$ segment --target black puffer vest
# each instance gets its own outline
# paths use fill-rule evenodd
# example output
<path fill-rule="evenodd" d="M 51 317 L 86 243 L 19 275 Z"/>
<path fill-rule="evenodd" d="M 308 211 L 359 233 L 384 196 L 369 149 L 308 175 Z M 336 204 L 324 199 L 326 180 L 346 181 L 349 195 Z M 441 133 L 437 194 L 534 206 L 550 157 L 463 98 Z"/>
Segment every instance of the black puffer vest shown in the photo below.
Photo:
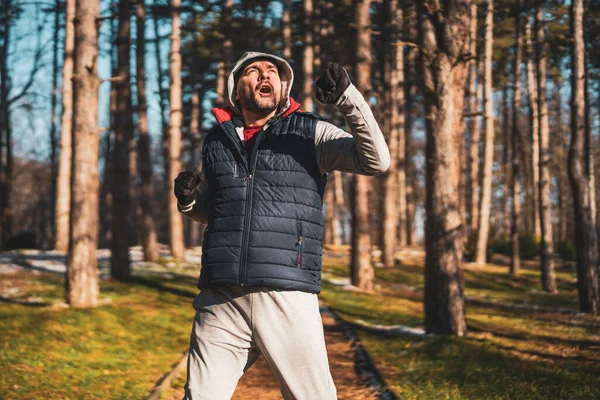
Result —
<path fill-rule="evenodd" d="M 210 207 L 209 223 L 204 236 L 201 273 L 198 288 L 214 285 L 255 286 L 262 285 L 277 288 L 319 293 L 321 288 L 321 271 L 323 226 L 322 203 L 327 177 L 321 174 L 318 167 L 314 140 L 317 117 L 310 113 L 294 112 L 289 115 L 271 120 L 267 128 L 259 132 L 251 154 L 247 156 L 243 144 L 235 130 L 241 120 L 225 121 L 215 126 L 206 136 L 203 147 L 203 171 L 211 191 L 215 194 Z"/>

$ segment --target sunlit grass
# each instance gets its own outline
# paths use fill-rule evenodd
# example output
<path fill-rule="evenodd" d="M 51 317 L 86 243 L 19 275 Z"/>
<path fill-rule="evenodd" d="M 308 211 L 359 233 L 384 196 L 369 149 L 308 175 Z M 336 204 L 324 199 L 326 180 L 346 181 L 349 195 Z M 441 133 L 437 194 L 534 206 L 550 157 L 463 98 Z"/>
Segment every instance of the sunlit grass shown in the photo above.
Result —
<path fill-rule="evenodd" d="M 177 359 L 188 344 L 193 312 L 191 301 L 196 292 L 194 279 L 182 276 L 166 279 L 150 275 L 130 283 L 101 281 L 101 299 L 110 298 L 110 303 L 88 310 L 53 307 L 36 307 L 0 302 L 0 324 L 2 372 L 0 376 L 0 398 L 15 399 L 47 399 L 70 398 L 101 399 L 139 399 L 147 396 L 154 383 Z M 61 302 L 63 297 L 63 278 L 57 275 L 24 273 L 7 279 L 26 279 L 31 283 L 27 290 L 29 295 L 48 303 Z"/>
<path fill-rule="evenodd" d="M 490 265 L 481 267 L 466 264 L 465 277 L 467 322 L 470 334 L 463 338 L 445 336 L 420 338 L 403 336 L 397 337 L 358 330 L 359 335 L 392 389 L 402 399 L 600 399 L 600 318 L 577 313 L 577 289 L 573 271 L 561 271 L 557 272 L 558 294 L 550 294 L 542 292 L 539 271 L 524 269 L 518 278 L 510 277 L 507 267 Z M 358 319 L 374 324 L 391 325 L 402 324 L 423 329 L 423 314 L 422 291 L 424 286 L 423 265 L 399 265 L 393 268 L 375 268 L 375 291 L 369 295 L 346 290 L 342 286 L 325 283 L 321 297 L 345 319 L 352 322 Z M 325 258 L 324 276 L 340 278 L 349 275 L 348 259 Z"/>

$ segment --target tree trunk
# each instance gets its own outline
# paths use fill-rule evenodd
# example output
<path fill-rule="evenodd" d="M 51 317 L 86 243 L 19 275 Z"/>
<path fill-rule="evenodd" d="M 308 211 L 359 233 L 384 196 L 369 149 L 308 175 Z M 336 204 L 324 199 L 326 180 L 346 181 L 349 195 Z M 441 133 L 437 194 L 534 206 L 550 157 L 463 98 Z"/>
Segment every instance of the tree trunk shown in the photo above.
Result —
<path fill-rule="evenodd" d="M 201 144 L 202 140 L 199 127 L 201 110 L 200 100 L 200 96 L 197 90 L 194 90 L 190 103 L 191 113 L 189 130 L 191 143 L 190 150 L 190 164 L 188 170 L 195 170 L 201 173 Z M 189 220 L 190 228 L 189 230 L 188 241 L 189 246 L 200 246 L 202 225 L 204 224 L 194 222 L 190 219 L 185 220 Z"/>
<path fill-rule="evenodd" d="M 136 55 L 137 79 L 138 115 L 138 128 L 139 136 L 138 143 L 139 165 L 139 171 L 141 179 L 141 185 L 140 202 L 142 213 L 141 223 L 142 229 L 142 242 L 144 254 L 144 260 L 148 262 L 157 262 L 159 257 L 157 243 L 157 237 L 153 215 L 153 201 L 152 166 L 150 152 L 150 138 L 148 132 L 145 78 L 145 21 L 146 17 L 144 0 L 137 0 L 136 16 L 137 20 L 136 28 L 137 32 Z"/>
<path fill-rule="evenodd" d="M 73 104 L 73 160 L 72 167 L 69 250 L 67 260 L 66 289 L 66 302 L 74 307 L 92 307 L 98 304 L 99 291 L 96 252 L 97 248 L 98 204 L 98 162 L 99 140 L 97 121 L 97 113 L 99 80 L 97 76 L 98 38 L 97 21 L 99 17 L 99 0 L 76 0 L 75 15 L 75 36 L 74 53 L 75 57 L 73 87 L 74 91 Z"/>
<path fill-rule="evenodd" d="M 329 183 L 326 188 L 325 195 L 325 208 L 324 235 L 323 242 L 327 244 L 333 244 L 335 241 L 335 207 L 334 192 L 335 188 Z"/>
<path fill-rule="evenodd" d="M 554 137 L 558 139 L 554 142 L 554 158 L 556 174 L 559 205 L 559 227 L 558 240 L 566 243 L 568 236 L 569 217 L 568 212 L 568 174 L 564 168 L 568 163 L 566 155 L 566 149 L 568 145 L 567 140 L 567 136 L 564 130 L 562 118 L 562 97 L 560 91 L 560 86 L 563 80 L 560 70 L 557 70 L 554 79 L 554 95 L 555 133 Z"/>
<path fill-rule="evenodd" d="M 168 187 L 167 192 L 169 193 L 168 202 L 170 229 L 170 246 L 173 257 L 177 259 L 183 260 L 185 256 L 185 250 L 183 238 L 183 228 L 181 215 L 177 209 L 177 203 L 176 198 L 173 194 L 173 189 L 174 181 L 181 169 L 181 162 L 180 158 L 181 144 L 182 104 L 182 92 L 181 69 L 182 66 L 180 48 L 180 12 L 181 0 L 171 0 L 172 31 L 171 36 L 170 75 L 171 79 L 170 94 L 170 111 L 169 142 L 169 166 L 166 185 Z"/>
<path fill-rule="evenodd" d="M 470 241 L 474 240 L 478 228 L 479 218 L 479 160 L 480 126 L 481 124 L 479 116 L 473 116 L 469 121 L 469 129 L 470 135 L 468 159 L 468 166 L 469 170 L 467 206 L 469 213 L 468 236 Z M 474 1 L 471 5 L 470 42 L 470 51 L 472 59 L 469 64 L 469 107 L 470 113 L 474 114 L 479 112 L 479 102 L 481 90 L 481 82 L 479 82 L 479 91 L 477 88 L 477 35 L 477 5 Z"/>
<path fill-rule="evenodd" d="M 158 17 L 154 15 L 154 34 L 155 38 L 154 43 L 154 50 L 156 58 L 157 66 L 158 90 L 161 121 L 162 145 L 163 167 L 165 180 L 163 197 L 161 202 L 166 208 L 169 200 L 172 195 L 169 191 L 169 186 L 166 180 L 168 180 L 169 162 L 169 135 L 168 122 L 166 118 L 167 111 L 165 90 L 163 89 L 164 75 L 162 65 L 162 60 L 160 47 L 160 37 L 159 32 Z"/>
<path fill-rule="evenodd" d="M 281 23 L 282 23 L 283 41 L 283 59 L 290 60 L 292 56 L 292 46 L 291 31 L 290 20 L 291 4 L 292 0 L 283 0 L 283 11 Z"/>
<path fill-rule="evenodd" d="M 475 262 L 480 265 L 485 265 L 489 230 L 490 209 L 492 197 L 493 164 L 495 132 L 494 123 L 492 91 L 492 59 L 493 37 L 493 4 L 492 0 L 486 0 L 485 33 L 484 68 L 484 105 L 485 139 L 484 160 L 481 204 L 479 216 L 480 218 L 476 251 L 476 258 Z"/>
<path fill-rule="evenodd" d="M 313 4 L 312 0 L 303 0 L 304 20 L 303 28 L 304 30 L 303 65 L 302 101 L 302 109 L 309 112 L 313 112 L 313 74 L 314 52 L 313 45 L 312 22 Z"/>
<path fill-rule="evenodd" d="M 334 175 L 335 204 L 335 218 L 339 223 L 339 230 L 338 225 L 334 223 L 334 245 L 340 245 L 345 242 L 344 227 L 345 221 L 344 192 L 343 189 L 343 175 L 341 171 L 334 171 L 333 175 Z"/>
<path fill-rule="evenodd" d="M 4 36 L 0 50 L 0 86 L 0 250 L 4 248 L 5 243 L 9 240 L 12 233 L 12 223 L 10 213 L 10 194 L 12 187 L 12 150 L 11 127 L 9 100 L 10 80 L 8 76 L 8 65 L 10 37 L 13 14 L 12 4 L 12 0 L 3 0 L 2 4 L 5 14 L 3 25 Z"/>
<path fill-rule="evenodd" d="M 425 235 L 426 251 L 425 274 L 425 328 L 427 333 L 465 335 L 467 330 L 464 305 L 464 285 L 461 265 L 464 243 L 464 231 L 459 210 L 458 185 L 460 170 L 458 149 L 462 136 L 461 130 L 467 68 L 465 63 L 469 42 L 469 27 L 471 15 L 470 1 L 460 0 L 455 2 L 443 1 L 444 21 L 440 22 L 437 15 L 437 8 L 427 2 L 418 2 L 419 21 L 421 28 L 420 41 L 427 141 L 426 152 L 426 224 Z"/>
<path fill-rule="evenodd" d="M 226 94 L 227 88 L 228 71 L 233 61 L 233 46 L 231 37 L 228 33 L 231 29 L 231 17 L 233 5 L 233 0 L 225 0 L 223 6 L 221 20 L 221 29 L 224 34 L 223 51 L 223 58 L 218 62 L 216 89 L 217 97 L 214 104 L 220 107 L 227 105 L 227 98 Z"/>
<path fill-rule="evenodd" d="M 381 242 L 381 262 L 385 267 L 394 267 L 394 253 L 396 246 L 397 224 L 405 225 L 406 205 L 404 157 L 404 148 L 403 115 L 399 113 L 399 109 L 404 107 L 404 89 L 400 84 L 403 80 L 403 48 L 396 43 L 400 30 L 402 18 L 402 10 L 397 7 L 397 2 L 393 0 L 386 0 L 384 6 L 387 12 L 386 31 L 384 47 L 386 75 L 385 84 L 385 97 L 384 101 L 385 107 L 389 112 L 389 123 L 386 135 L 387 143 L 390 149 L 391 162 L 390 167 L 381 177 L 381 190 L 382 211 L 379 229 L 382 233 Z M 399 246 L 406 246 L 406 235 L 400 237 Z M 399 154 L 403 155 L 401 160 Z"/>
<path fill-rule="evenodd" d="M 512 109 L 512 191 L 511 240 L 511 254 L 510 271 L 512 276 L 517 276 L 520 271 L 520 247 L 519 238 L 521 215 L 521 190 L 520 179 L 521 135 L 520 131 L 519 118 L 521 103 L 521 70 L 523 45 L 523 41 L 521 33 L 521 16 L 522 0 L 519 0 L 516 7 L 515 32 L 515 36 L 516 46 L 513 73 L 513 83 L 514 91 Z"/>
<path fill-rule="evenodd" d="M 557 290 L 554 266 L 553 254 L 554 250 L 552 228 L 552 221 L 550 199 L 550 175 L 549 166 L 550 162 L 549 145 L 549 133 L 548 110 L 546 98 L 546 72 L 545 35 L 543 23 L 543 13 L 542 8 L 538 5 L 536 12 L 536 51 L 537 61 L 536 65 L 538 96 L 539 136 L 539 202 L 541 233 L 541 256 L 542 284 L 543 288 L 546 292 L 555 293 Z"/>
<path fill-rule="evenodd" d="M 589 178 L 586 167 L 586 161 L 590 153 L 590 148 L 586 147 L 585 132 L 585 75 L 584 58 L 585 50 L 583 38 L 583 0 L 573 0 L 571 8 L 571 33 L 573 40 L 571 51 L 572 85 L 571 108 L 571 124 L 572 134 L 569 155 L 569 176 L 572 189 L 575 218 L 575 233 L 577 257 L 577 268 L 580 311 L 598 315 L 600 311 L 600 300 L 598 290 L 598 278 L 596 268 L 598 257 L 597 240 L 594 222 L 591 213 Z"/>
<path fill-rule="evenodd" d="M 533 201 L 531 204 L 532 210 L 528 217 L 532 220 L 535 237 L 540 238 L 541 232 L 538 208 L 539 204 L 539 149 L 539 108 L 538 93 L 533 62 L 534 58 L 531 35 L 531 25 L 526 22 L 527 76 L 529 99 L 530 121 L 532 149 L 531 153 L 532 175 L 533 180 L 532 184 L 533 190 Z"/>
<path fill-rule="evenodd" d="M 69 242 L 69 220 L 71 191 L 70 184 L 71 176 L 72 142 L 73 83 L 74 53 L 74 32 L 75 0 L 66 0 L 65 25 L 64 54 L 64 60 L 62 74 L 62 110 L 59 160 L 57 182 L 57 195 L 55 213 L 56 230 L 55 233 L 55 249 L 59 251 L 68 251 Z"/>
<path fill-rule="evenodd" d="M 373 287 L 374 270 L 371 264 L 371 241 L 369 231 L 369 204 L 368 197 L 369 178 L 363 175 L 353 174 L 351 201 L 352 222 L 351 267 L 351 281 L 353 285 L 365 291 L 371 291 Z M 355 73 L 356 77 L 356 86 L 361 92 L 365 98 L 369 98 L 371 87 L 370 83 L 371 71 L 371 46 L 370 42 L 371 36 L 369 8 L 372 0 L 362 0 L 356 5 L 355 18 L 357 33 L 357 46 L 356 51 L 357 61 Z"/>
<path fill-rule="evenodd" d="M 417 239 L 415 226 L 416 198 L 414 186 L 416 181 L 413 179 L 414 169 L 414 165 L 412 158 L 414 151 L 412 143 L 413 131 L 413 122 L 416 110 L 415 102 L 417 91 L 417 84 L 414 78 L 410 80 L 405 79 L 405 107 L 404 111 L 405 119 L 405 150 L 404 154 L 406 185 L 406 224 L 399 227 L 400 231 L 405 230 L 407 245 L 417 246 Z M 410 3 L 407 11 L 408 15 L 407 22 L 410 23 L 408 28 L 409 40 L 416 42 L 418 39 L 416 13 L 416 4 Z M 414 77 L 418 76 L 417 65 L 418 50 L 415 46 L 408 49 L 406 60 L 406 68 L 408 72 L 405 77 L 413 76 Z M 403 235 L 399 233 L 399 238 Z"/>
<path fill-rule="evenodd" d="M 50 155 L 51 171 L 51 183 L 50 206 L 51 211 L 50 216 L 50 228 L 52 245 L 54 245 L 55 223 L 56 214 L 57 180 L 58 171 L 57 160 L 56 115 L 57 111 L 58 89 L 58 68 L 59 54 L 58 47 L 60 28 L 60 12 L 62 1 L 58 0 L 55 3 L 55 10 L 53 46 L 52 79 L 51 111 L 50 124 L 50 145 L 51 151 Z"/>
<path fill-rule="evenodd" d="M 509 234 L 511 225 L 510 220 L 510 200 L 509 202 L 511 181 L 510 178 L 511 167 L 510 160 L 510 141 L 511 137 L 510 122 L 509 89 L 508 90 L 508 80 L 503 86 L 502 104 L 503 118 L 502 130 L 503 138 L 503 147 L 502 166 L 504 182 L 503 188 L 503 206 L 502 231 Z"/>
<path fill-rule="evenodd" d="M 128 280 L 131 274 L 130 267 L 129 250 L 130 236 L 135 233 L 129 216 L 135 211 L 131 209 L 130 182 L 131 177 L 129 146 L 133 133 L 130 81 L 130 32 L 131 0 L 119 0 L 119 18 L 117 38 L 117 67 L 118 79 L 115 83 L 116 95 L 115 138 L 112 156 L 112 178 L 113 182 L 112 186 L 113 212 L 114 219 L 112 224 L 111 259 L 110 272 L 112 277 L 121 280 Z"/>
<path fill-rule="evenodd" d="M 590 148 L 590 153 L 588 157 L 586 167 L 589 178 L 590 192 L 590 207 L 592 220 L 596 225 L 597 217 L 596 190 L 595 180 L 594 155 L 594 149 L 592 133 L 591 103 L 589 97 L 590 90 L 589 87 L 590 74 L 587 60 L 588 60 L 587 52 L 586 52 L 584 65 L 585 71 L 585 79 L 584 92 L 586 108 L 585 109 L 585 129 L 586 147 Z M 598 237 L 598 230 L 596 230 L 597 234 Z"/>

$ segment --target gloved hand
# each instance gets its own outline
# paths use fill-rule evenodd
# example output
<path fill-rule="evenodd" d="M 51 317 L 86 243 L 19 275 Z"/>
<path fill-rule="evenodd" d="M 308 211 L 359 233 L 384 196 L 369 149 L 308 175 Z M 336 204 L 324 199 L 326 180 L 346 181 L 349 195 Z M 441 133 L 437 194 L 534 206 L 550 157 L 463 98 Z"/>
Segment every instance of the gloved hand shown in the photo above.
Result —
<path fill-rule="evenodd" d="M 316 90 L 315 97 L 322 103 L 328 103 L 335 104 L 350 85 L 351 83 L 350 78 L 346 70 L 339 64 L 332 62 L 322 75 L 316 82 Z"/>
<path fill-rule="evenodd" d="M 191 203 L 195 199 L 196 193 L 196 188 L 200 183 L 202 179 L 200 174 L 192 171 L 186 171 L 181 173 L 175 178 L 174 185 L 174 193 L 178 201 L 181 206 L 185 206 Z"/>

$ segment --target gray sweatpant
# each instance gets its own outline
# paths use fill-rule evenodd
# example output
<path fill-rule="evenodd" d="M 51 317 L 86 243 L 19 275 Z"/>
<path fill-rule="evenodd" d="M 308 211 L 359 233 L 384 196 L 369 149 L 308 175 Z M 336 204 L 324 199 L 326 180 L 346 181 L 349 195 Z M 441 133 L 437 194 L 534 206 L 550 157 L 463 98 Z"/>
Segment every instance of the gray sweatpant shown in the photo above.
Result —
<path fill-rule="evenodd" d="M 275 373 L 285 400 L 324 400 L 337 399 L 337 393 L 329 368 L 322 323 L 317 294 L 262 287 L 219 287 L 203 289 L 193 302 L 196 312 L 191 335 L 188 362 L 188 369 L 184 400 L 210 400 L 231 399 L 240 378 L 262 354 Z"/>

